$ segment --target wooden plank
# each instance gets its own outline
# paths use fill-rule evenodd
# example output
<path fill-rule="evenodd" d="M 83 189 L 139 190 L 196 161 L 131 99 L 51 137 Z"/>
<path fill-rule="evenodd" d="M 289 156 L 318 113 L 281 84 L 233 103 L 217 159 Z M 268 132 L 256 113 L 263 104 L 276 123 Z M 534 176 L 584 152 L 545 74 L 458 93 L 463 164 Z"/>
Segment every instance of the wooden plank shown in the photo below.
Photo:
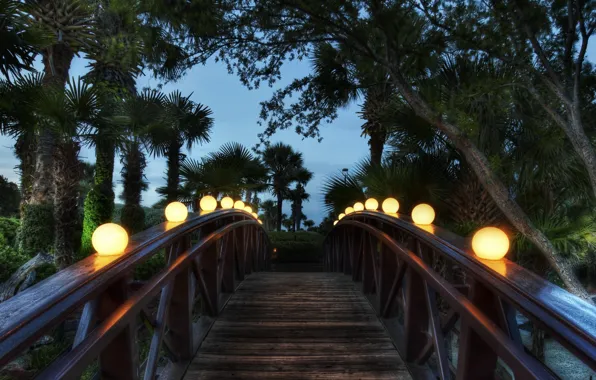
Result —
<path fill-rule="evenodd" d="M 322 378 L 339 379 L 411 379 L 410 375 L 387 333 L 368 302 L 348 277 L 338 273 L 258 273 L 247 277 L 234 294 L 206 337 L 197 355 L 188 368 L 185 379 L 224 379 L 228 378 L 259 379 L 281 378 L 286 379 Z"/>

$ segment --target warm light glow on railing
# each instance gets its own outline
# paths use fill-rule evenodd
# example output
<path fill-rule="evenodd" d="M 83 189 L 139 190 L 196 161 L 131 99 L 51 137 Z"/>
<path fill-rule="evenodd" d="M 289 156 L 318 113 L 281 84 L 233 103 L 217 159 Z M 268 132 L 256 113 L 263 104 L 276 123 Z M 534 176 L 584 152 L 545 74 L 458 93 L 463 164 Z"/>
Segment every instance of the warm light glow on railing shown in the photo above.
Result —
<path fill-rule="evenodd" d="M 234 207 L 234 202 L 232 198 L 230 197 L 223 197 L 220 202 L 222 210 L 223 209 L 230 209 Z"/>
<path fill-rule="evenodd" d="M 217 207 L 217 200 L 212 196 L 208 195 L 203 197 L 200 201 L 200 206 L 201 210 L 206 211 L 214 211 Z"/>
<path fill-rule="evenodd" d="M 168 222 L 179 222 L 183 221 L 187 218 L 188 214 L 188 209 L 183 203 L 179 202 L 170 202 L 165 209 L 165 216 Z"/>
<path fill-rule="evenodd" d="M 338 220 L 335 220 L 333 223 L 334 227 L 338 222 Z"/>
<path fill-rule="evenodd" d="M 92 236 L 92 246 L 100 256 L 105 256 L 118 255 L 123 253 L 128 244 L 128 235 L 125 229 L 119 225 L 114 223 L 105 223 L 107 224 L 100 225 L 94 232 Z"/>
<path fill-rule="evenodd" d="M 257 219 L 258 219 L 258 214 L 254 212 L 251 213 L 254 218 Z"/>
<path fill-rule="evenodd" d="M 398 212 L 399 208 L 399 202 L 394 198 L 389 198 L 385 199 L 382 204 L 382 210 L 386 213 L 390 214 L 394 214 Z"/>
<path fill-rule="evenodd" d="M 411 216 L 415 224 L 426 225 L 432 224 L 435 218 L 435 211 L 430 205 L 426 204 L 419 204 L 413 208 Z"/>
<path fill-rule="evenodd" d="M 353 207 L 354 211 L 363 211 L 364 209 L 364 204 L 360 202 L 356 202 Z"/>
<path fill-rule="evenodd" d="M 263 223 L 260 219 L 256 220 L 258 221 L 258 223 L 262 225 Z"/>
<path fill-rule="evenodd" d="M 234 208 L 237 209 L 244 209 L 245 205 L 243 201 L 239 200 L 234 203 Z"/>
<path fill-rule="evenodd" d="M 338 216 L 338 220 L 340 220 L 346 215 L 344 213 L 340 213 Z"/>
<path fill-rule="evenodd" d="M 354 208 L 350 206 L 351 207 L 347 207 L 345 210 L 345 214 L 348 215 L 349 215 L 349 214 L 354 212 Z"/>
<path fill-rule="evenodd" d="M 506 234 L 498 228 L 494 227 L 485 227 L 475 233 L 472 240 L 472 249 L 479 258 L 491 260 L 501 260 L 507 253 L 510 246 L 509 240 Z"/>
<path fill-rule="evenodd" d="M 247 206 L 244 207 L 244 210 L 249 213 L 252 213 L 252 207 L 247 205 Z"/>
<path fill-rule="evenodd" d="M 366 210 L 372 211 L 376 211 L 377 210 L 379 205 L 377 200 L 374 198 L 370 198 L 366 200 L 365 205 Z"/>

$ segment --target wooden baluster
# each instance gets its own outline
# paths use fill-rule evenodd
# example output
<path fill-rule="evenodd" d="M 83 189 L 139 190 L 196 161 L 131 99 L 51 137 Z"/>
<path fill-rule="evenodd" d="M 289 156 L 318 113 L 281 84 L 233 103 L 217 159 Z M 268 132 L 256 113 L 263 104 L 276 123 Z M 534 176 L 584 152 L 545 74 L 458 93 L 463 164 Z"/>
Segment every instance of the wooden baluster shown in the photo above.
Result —
<path fill-rule="evenodd" d="M 465 318 L 462 318 L 459 338 L 459 342 L 457 373 L 457 379 L 474 379 L 493 378 L 498 357 L 492 348 L 470 327 Z M 492 292 L 479 282 L 473 281 L 470 288 L 469 299 L 487 316 L 492 319 L 495 323 L 499 324 L 498 317 L 499 315 L 498 300 Z"/>
<path fill-rule="evenodd" d="M 138 380 L 138 358 L 136 350 L 136 319 L 133 319 L 102 351 L 99 356 L 100 373 L 102 378 L 127 380 L 126 379 Z M 123 303 L 128 299 L 128 278 L 121 278 L 114 283 L 99 296 L 97 314 L 99 324 L 107 318 Z"/>
<path fill-rule="evenodd" d="M 199 261 L 200 277 L 197 282 L 202 296 L 206 301 L 202 303 L 203 307 L 203 313 L 210 316 L 216 316 L 219 312 L 219 296 L 221 288 L 221 282 L 219 277 L 218 254 L 217 244 L 213 243 L 199 255 Z M 204 229 L 200 235 L 205 237 L 212 233 L 216 228 L 215 224 L 210 224 L 202 228 Z"/>
<path fill-rule="evenodd" d="M 404 340 L 406 356 L 406 361 L 413 362 L 419 361 L 421 356 L 429 342 L 429 336 L 428 332 L 429 322 L 429 312 L 426 300 L 427 297 L 425 289 L 425 283 L 422 277 L 409 266 L 406 270 L 405 301 L 405 315 L 404 322 L 405 338 Z M 416 247 L 416 254 L 420 257 L 424 256 L 422 250 L 419 244 L 414 246 Z"/>
<path fill-rule="evenodd" d="M 233 231 L 234 237 L 234 244 L 235 268 L 236 280 L 240 282 L 244 280 L 245 270 L 245 259 L 244 261 L 246 247 L 245 246 L 245 236 L 244 227 L 240 227 Z"/>
<path fill-rule="evenodd" d="M 399 267 L 397 258 L 397 254 L 385 247 L 387 246 L 382 245 L 380 254 L 379 277 L 378 293 L 379 301 L 379 314 L 386 318 L 389 317 L 394 316 L 395 311 L 388 306 L 392 303 L 395 296 L 396 286 L 396 281 L 400 280 L 398 277 Z"/>
<path fill-rule="evenodd" d="M 169 327 L 169 331 L 166 338 L 168 345 L 177 357 L 184 360 L 191 358 L 194 353 L 192 335 L 192 312 L 194 300 L 194 291 L 191 279 L 192 269 L 188 267 L 178 274 L 174 280 L 170 306 L 167 315 L 167 322 Z M 191 244 L 190 236 L 184 236 L 177 240 L 170 251 L 171 261 L 183 254 L 190 248 Z"/>
<path fill-rule="evenodd" d="M 252 258 L 253 254 L 253 236 L 250 225 L 243 227 L 244 233 L 245 242 L 244 257 L 244 262 L 245 274 L 251 274 L 253 270 L 252 264 L 253 262 Z"/>
<path fill-rule="evenodd" d="M 343 273 L 347 275 L 351 275 L 352 273 L 353 251 L 354 251 L 353 246 L 353 230 L 346 230 L 344 237 L 344 243 L 343 247 L 344 261 Z"/>
<path fill-rule="evenodd" d="M 364 245 L 363 233 L 359 233 L 353 229 L 352 233 L 353 239 L 352 241 L 353 245 L 353 260 L 352 277 L 352 281 L 357 282 L 362 281 L 362 273 L 363 259 L 362 261 L 363 253 L 363 243 Z"/>
<path fill-rule="evenodd" d="M 449 360 L 447 354 L 443 330 L 441 323 L 440 314 L 437 306 L 436 293 L 434 289 L 430 288 L 426 282 L 424 282 L 428 310 L 430 311 L 430 322 L 434 347 L 435 349 L 440 379 L 445 380 L 451 379 L 451 372 L 449 366 Z"/>
<path fill-rule="evenodd" d="M 233 293 L 235 289 L 235 246 L 234 248 L 235 243 L 233 233 L 228 233 L 224 238 L 225 240 L 222 265 L 222 291 L 230 293 Z"/>
<path fill-rule="evenodd" d="M 371 294 L 374 289 L 375 275 L 374 260 L 373 256 L 374 252 L 372 251 L 370 242 L 371 236 L 367 233 L 363 232 L 362 243 L 362 290 L 364 294 Z"/>

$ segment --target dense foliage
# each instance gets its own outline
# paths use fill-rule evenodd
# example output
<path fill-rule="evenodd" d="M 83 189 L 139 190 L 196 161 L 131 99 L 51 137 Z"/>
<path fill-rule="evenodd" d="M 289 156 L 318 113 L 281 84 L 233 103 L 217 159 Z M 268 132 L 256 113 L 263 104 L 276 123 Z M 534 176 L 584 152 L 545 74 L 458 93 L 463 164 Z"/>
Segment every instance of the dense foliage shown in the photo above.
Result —
<path fill-rule="evenodd" d="M 272 246 L 276 249 L 277 262 L 281 263 L 302 262 L 309 262 L 316 263 L 321 262 L 323 254 L 323 242 L 324 236 L 318 233 L 302 231 L 296 232 L 277 232 L 269 232 Z"/>

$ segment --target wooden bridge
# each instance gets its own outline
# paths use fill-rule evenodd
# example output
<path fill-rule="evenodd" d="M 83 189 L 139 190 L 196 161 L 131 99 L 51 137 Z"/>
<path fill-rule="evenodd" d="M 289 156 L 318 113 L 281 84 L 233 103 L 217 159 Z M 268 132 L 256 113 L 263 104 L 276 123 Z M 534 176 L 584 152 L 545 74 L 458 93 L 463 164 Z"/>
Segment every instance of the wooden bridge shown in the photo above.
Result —
<path fill-rule="evenodd" d="M 508 261 L 482 261 L 471 255 L 465 240 L 434 226 L 415 226 L 406 217 L 366 211 L 346 215 L 325 239 L 324 273 L 292 273 L 270 272 L 272 247 L 265 232 L 251 215 L 241 210 L 219 210 L 178 223 L 165 223 L 133 236 L 125 253 L 117 256 L 92 255 L 0 304 L 0 378 L 17 378 L 11 369 L 43 342 L 53 339 L 57 354 L 45 369 L 27 375 L 42 379 L 275 379 L 337 378 L 402 379 L 515 379 L 590 378 L 596 370 L 596 307 Z M 145 282 L 135 281 L 135 270 L 140 264 L 164 255 L 164 268 Z M 545 336 L 547 355 L 540 355 L 532 345 L 534 336 Z"/>

